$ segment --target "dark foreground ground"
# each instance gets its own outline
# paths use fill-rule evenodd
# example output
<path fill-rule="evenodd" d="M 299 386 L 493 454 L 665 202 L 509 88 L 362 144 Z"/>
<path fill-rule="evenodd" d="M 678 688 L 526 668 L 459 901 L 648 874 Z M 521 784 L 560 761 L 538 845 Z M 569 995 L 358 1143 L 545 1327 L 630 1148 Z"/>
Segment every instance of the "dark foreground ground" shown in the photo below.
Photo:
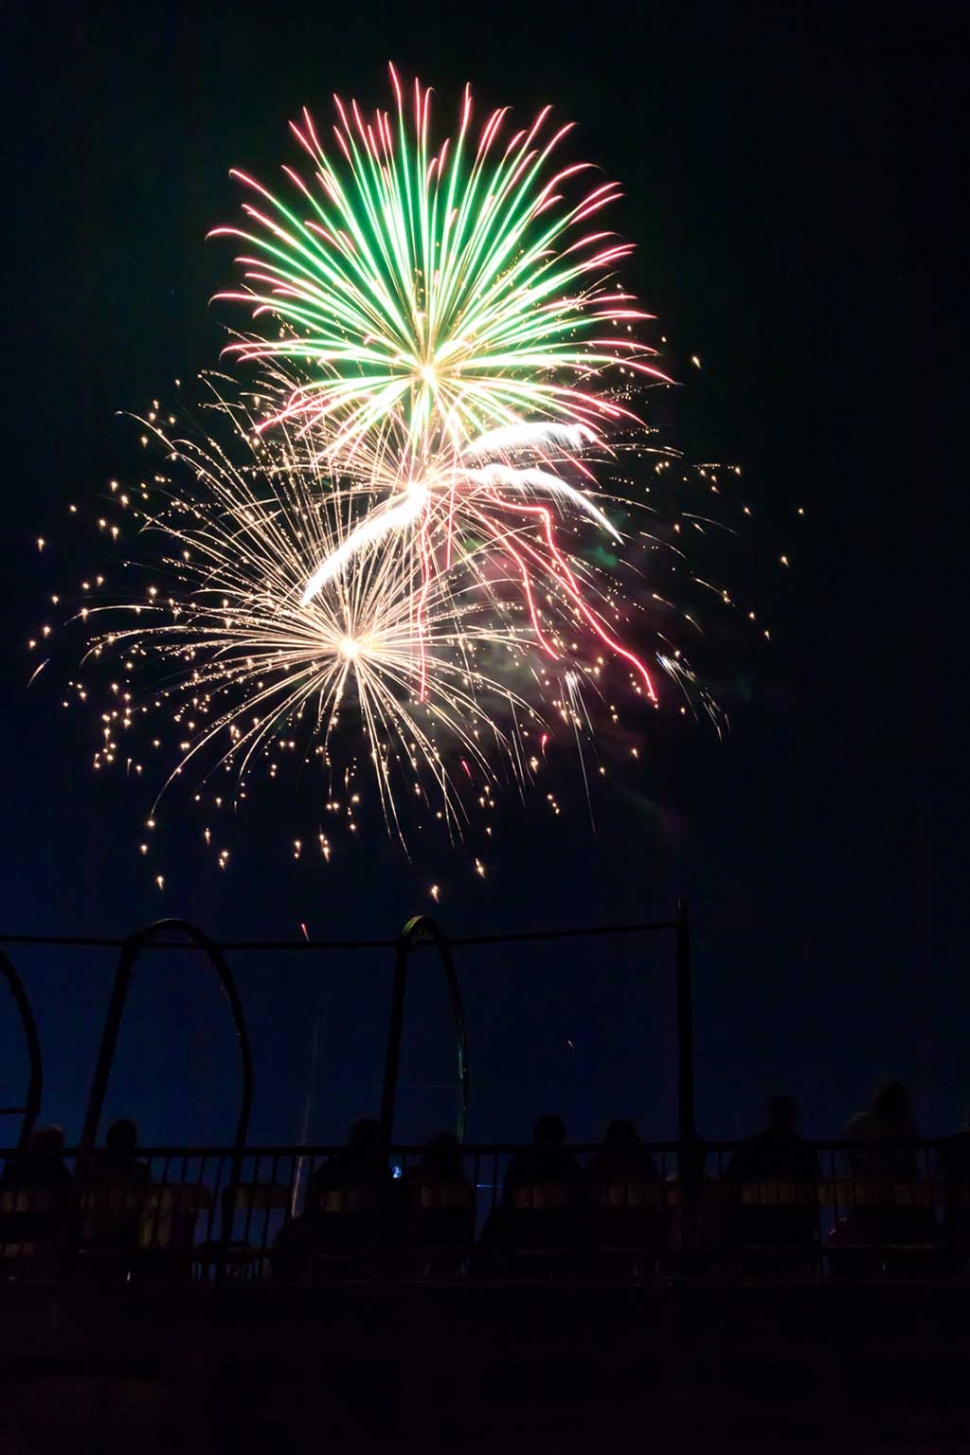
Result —
<path fill-rule="evenodd" d="M 0 1303 L 0 1451 L 7 1455 L 35 1452 L 273 1452 L 339 1450 L 594 1452 L 634 1448 L 776 1451 L 780 1450 L 970 1452 L 970 1289 L 961 1285 L 745 1285 L 653 1287 L 480 1287 L 312 1290 L 263 1288 L 95 1291 L 55 1298 L 6 1290 Z"/>

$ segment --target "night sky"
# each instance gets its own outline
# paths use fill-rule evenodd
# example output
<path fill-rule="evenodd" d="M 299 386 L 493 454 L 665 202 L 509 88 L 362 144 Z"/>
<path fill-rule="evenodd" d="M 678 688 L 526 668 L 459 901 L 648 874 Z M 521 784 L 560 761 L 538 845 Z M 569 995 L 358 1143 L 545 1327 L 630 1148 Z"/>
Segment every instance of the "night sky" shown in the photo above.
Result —
<path fill-rule="evenodd" d="M 7 21 L 4 314 L 3 824 L 2 932 L 121 935 L 162 914 L 192 917 L 217 938 L 368 937 L 391 937 L 441 879 L 440 922 L 455 934 L 664 918 L 686 893 L 694 919 L 699 1128 L 715 1138 L 750 1131 L 767 1093 L 792 1090 L 809 1133 L 835 1135 L 882 1075 L 897 1074 L 913 1087 L 918 1122 L 932 1134 L 956 1127 L 970 1098 L 966 1037 L 964 658 L 965 360 L 958 348 L 964 240 L 957 223 L 965 121 L 955 5 L 645 3 L 635 7 L 380 5 L 50 5 L 33 1 Z M 27 647 L 51 593 L 97 559 L 66 513 L 140 465 L 122 410 L 138 410 L 216 361 L 229 317 L 208 301 L 230 276 L 231 248 L 203 237 L 237 210 L 230 165 L 269 179 L 292 152 L 285 124 L 306 104 L 325 121 L 333 92 L 384 105 L 387 60 L 437 88 L 442 125 L 470 79 L 481 109 L 509 102 L 527 117 L 548 101 L 578 124 L 577 149 L 626 186 L 613 222 L 639 246 L 626 276 L 669 341 L 664 362 L 683 386 L 656 399 L 666 439 L 697 458 L 738 462 L 754 513 L 748 535 L 723 558 L 731 587 L 771 625 L 771 645 L 739 630 L 718 635 L 709 662 L 732 722 L 725 741 L 674 714 L 643 717 L 640 765 L 617 772 L 591 830 L 578 775 L 564 768 L 556 783 L 564 814 L 506 799 L 484 882 L 473 873 L 474 842 L 443 860 L 419 846 L 411 863 L 376 831 L 329 865 L 287 855 L 293 786 L 257 795 L 232 832 L 233 867 L 220 874 L 171 805 L 164 893 L 135 851 L 147 798 L 91 771 L 92 723 L 59 707 L 77 655 L 57 653 L 31 688 Z M 676 1133 L 671 944 L 600 940 L 461 955 L 474 1081 L 472 1137 L 524 1137 L 536 1112 L 561 1108 L 577 1138 L 598 1135 L 610 1114 L 631 1114 L 655 1137 Z M 252 1025 L 258 1080 L 253 1136 L 294 1140 L 301 1129 L 313 1024 L 320 1026 L 310 1136 L 338 1137 L 349 1116 L 376 1108 L 389 988 L 389 955 L 234 958 Z M 233 1126 L 236 1073 L 226 1011 L 199 962 L 164 954 L 142 964 L 126 1021 L 107 1114 L 134 1111 L 148 1140 L 226 1138 Z M 46 1060 L 45 1116 L 76 1136 L 112 973 L 107 953 L 14 949 L 39 1018 Z M 430 960 L 416 961 L 398 1130 L 419 1137 L 452 1117 L 451 1058 L 443 996 Z M 12 1016 L 5 1013 L 0 1078 L 0 1105 L 17 1098 L 23 1073 Z"/>

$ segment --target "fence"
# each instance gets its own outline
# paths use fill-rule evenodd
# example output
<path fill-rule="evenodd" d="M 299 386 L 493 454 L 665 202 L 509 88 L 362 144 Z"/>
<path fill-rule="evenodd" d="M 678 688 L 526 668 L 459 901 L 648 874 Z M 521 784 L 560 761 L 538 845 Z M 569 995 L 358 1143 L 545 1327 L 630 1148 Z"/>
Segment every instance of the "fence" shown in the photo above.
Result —
<path fill-rule="evenodd" d="M 91 1276 L 158 1277 L 195 1282 L 236 1278 L 260 1283 L 434 1269 L 451 1277 L 538 1269 L 629 1276 L 694 1273 L 748 1265 L 821 1275 L 907 1269 L 963 1271 L 970 1242 L 970 1158 L 955 1161 L 951 1143 L 923 1142 L 881 1152 L 882 1165 L 845 1143 L 813 1143 L 820 1164 L 813 1175 L 736 1179 L 729 1165 L 733 1143 L 701 1144 L 695 1133 L 689 919 L 683 900 L 674 919 L 646 924 L 449 939 L 429 917 L 413 918 L 395 941 L 212 942 L 198 927 L 176 920 L 151 925 L 123 941 L 8 936 L 6 944 L 116 949 L 120 952 L 77 1149 L 61 1157 L 28 1146 L 43 1096 L 41 1047 L 29 999 L 12 961 L 0 950 L 0 965 L 21 1021 L 28 1052 L 28 1085 L 21 1105 L 0 1110 L 22 1116 L 19 1146 L 9 1148 L 0 1180 L 0 1260 L 8 1277 L 68 1280 Z M 246 1015 L 227 954 L 372 950 L 394 954 L 380 1111 L 384 1147 L 392 1145 L 410 960 L 415 951 L 430 946 L 441 963 L 454 1035 L 459 1144 L 463 1142 L 473 1081 L 455 950 L 591 936 L 630 936 L 659 931 L 674 935 L 678 1140 L 646 1143 L 639 1168 L 610 1172 L 593 1146 L 574 1147 L 557 1175 L 521 1176 L 531 1151 L 509 1144 L 458 1145 L 448 1168 L 432 1173 L 420 1148 L 393 1147 L 387 1168 L 350 1178 L 336 1148 L 324 1145 L 247 1145 L 256 1081 Z M 131 980 L 143 951 L 188 948 L 211 966 L 228 1003 L 242 1073 L 233 1145 L 164 1147 L 140 1152 L 120 1169 L 95 1147 Z M 577 1157 L 577 1181 L 561 1173 Z M 513 1158 L 520 1174 L 508 1178 Z"/>
<path fill-rule="evenodd" d="M 37 1152 L 10 1150 L 0 1185 L 0 1275 L 7 1281 L 159 1280 L 189 1284 L 226 1280 L 286 1284 L 382 1277 L 460 1279 L 517 1276 L 643 1279 L 735 1272 L 806 1277 L 906 1274 L 964 1276 L 970 1254 L 970 1167 L 954 1163 L 952 1140 L 919 1142 L 881 1149 L 883 1171 L 859 1164 L 859 1144 L 817 1141 L 818 1178 L 732 1178 L 730 1161 L 737 1144 L 718 1143 L 696 1150 L 691 1178 L 677 1143 L 644 1144 L 639 1169 L 610 1170 L 597 1147 L 571 1147 L 565 1157 L 579 1165 L 577 1175 L 520 1173 L 533 1149 L 507 1145 L 467 1145 L 447 1169 L 428 1170 L 426 1148 L 393 1147 L 385 1169 L 349 1175 L 339 1147 L 271 1146 L 246 1149 L 189 1147 L 146 1149 L 120 1174 L 79 1150 L 64 1154 L 64 1175 L 38 1177 Z"/>

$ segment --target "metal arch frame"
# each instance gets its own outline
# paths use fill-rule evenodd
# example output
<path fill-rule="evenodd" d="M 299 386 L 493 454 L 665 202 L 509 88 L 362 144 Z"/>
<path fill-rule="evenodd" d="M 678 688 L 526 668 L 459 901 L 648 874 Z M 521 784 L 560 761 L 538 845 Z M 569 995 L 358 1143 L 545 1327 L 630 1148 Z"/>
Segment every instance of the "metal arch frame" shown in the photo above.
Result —
<path fill-rule="evenodd" d="M 29 1065 L 27 1092 L 24 1107 L 0 1108 L 0 1112 L 8 1114 L 24 1113 L 18 1143 L 19 1148 L 27 1147 L 41 1107 L 43 1088 L 42 1055 L 37 1028 L 30 1001 L 20 976 L 4 950 L 0 947 L 0 973 L 7 982 L 20 1018 L 28 1049 Z"/>
<path fill-rule="evenodd" d="M 409 958 L 413 949 L 432 943 L 437 949 L 443 965 L 456 1031 L 460 1101 L 457 1129 L 458 1141 L 464 1141 L 467 1123 L 470 1084 L 467 1041 L 462 1003 L 449 941 L 437 923 L 430 916 L 420 915 L 412 918 L 405 925 L 396 943 L 394 976 L 381 1107 L 381 1124 L 385 1145 L 390 1145 L 393 1128 Z"/>
<path fill-rule="evenodd" d="M 189 921 L 169 918 L 145 926 L 127 939 L 122 946 L 97 1061 L 90 1089 L 83 1129 L 78 1149 L 71 1214 L 67 1220 L 66 1234 L 72 1247 L 82 1199 L 87 1186 L 90 1165 L 116 1049 L 124 1009 L 135 963 L 141 951 L 159 934 L 172 932 L 187 936 L 197 948 L 202 949 L 215 969 L 228 1000 L 239 1044 L 243 1077 L 242 1099 L 237 1124 L 230 1178 L 226 1191 L 232 1194 L 229 1206 L 235 1203 L 235 1191 L 241 1180 L 242 1160 L 249 1127 L 254 1085 L 253 1065 L 247 1024 L 236 983 L 219 949 L 203 931 Z M 223 1276 L 232 1223 L 223 1219 L 216 1273 L 217 1280 Z"/>

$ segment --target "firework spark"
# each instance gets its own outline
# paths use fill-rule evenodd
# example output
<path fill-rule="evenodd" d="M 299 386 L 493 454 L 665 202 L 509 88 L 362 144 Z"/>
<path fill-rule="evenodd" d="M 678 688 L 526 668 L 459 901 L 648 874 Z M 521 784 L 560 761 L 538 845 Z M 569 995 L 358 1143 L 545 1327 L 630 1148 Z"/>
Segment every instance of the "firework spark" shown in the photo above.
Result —
<path fill-rule="evenodd" d="M 312 844 L 328 863 L 338 835 L 357 832 L 367 785 L 374 784 L 388 828 L 409 847 L 415 830 L 441 822 L 452 839 L 463 838 L 472 812 L 491 813 L 503 788 L 522 796 L 551 765 L 550 744 L 572 745 L 586 788 L 607 770 L 599 754 L 606 745 L 637 757 L 641 729 L 620 721 L 621 702 L 648 696 L 632 664 L 620 675 L 571 593 L 553 573 L 535 609 L 549 653 L 536 651 L 536 627 L 522 598 L 519 566 L 534 531 L 533 516 L 508 517 L 506 551 L 484 529 L 454 528 L 439 507 L 436 526 L 411 524 L 431 546 L 428 564 L 400 525 L 393 550 L 377 535 L 361 545 L 360 532 L 407 489 L 404 481 L 374 469 L 367 484 L 335 485 L 308 465 L 298 440 L 282 430 L 261 439 L 243 406 L 216 402 L 235 430 L 224 446 L 209 436 L 175 440 L 157 410 L 139 428 L 168 457 L 135 485 L 111 484 L 111 495 L 91 524 L 118 545 L 119 563 L 81 581 L 75 619 L 88 640 L 87 667 L 66 695 L 97 715 L 99 742 L 94 764 L 149 787 L 153 799 L 139 851 L 153 863 L 157 810 L 167 792 L 191 793 L 206 812 L 205 842 L 222 871 L 230 865 L 223 815 L 249 797 L 251 782 L 297 774 L 300 795 L 287 812 L 290 857 L 300 860 Z M 672 523 L 646 505 L 607 496 L 624 550 L 584 512 L 571 509 L 563 534 L 570 548 L 564 566 L 603 623 L 634 639 L 683 694 L 681 712 L 702 707 L 718 725 L 721 717 L 676 641 L 678 616 L 697 635 L 696 619 L 682 605 L 687 572 L 680 528 L 705 535 L 705 518 L 679 504 L 691 474 L 685 469 L 666 485 L 679 513 Z M 345 563 L 307 601 L 306 582 L 319 563 L 342 557 Z M 695 485 L 718 492 L 718 466 L 696 471 Z M 694 572 L 698 587 L 730 607 L 729 594 Z M 654 462 L 655 481 L 664 482 L 676 461 L 668 455 Z M 50 650 L 50 622 L 29 643 L 32 651 Z M 665 563 L 680 603 L 659 592 Z M 550 791 L 543 800 L 557 816 L 562 795 Z M 76 594 L 53 595 L 71 613 Z"/>
<path fill-rule="evenodd" d="M 173 440 L 154 429 L 168 456 L 169 474 L 154 479 L 160 507 L 136 509 L 141 534 L 161 544 L 156 565 L 170 583 L 164 595 L 151 585 L 143 599 L 83 609 L 85 624 L 95 632 L 88 655 L 120 659 L 131 669 L 123 691 L 124 711 L 107 716 L 98 762 L 111 763 L 120 755 L 119 738 L 138 712 L 137 668 L 145 667 L 149 694 L 169 707 L 180 751 L 167 783 L 200 757 L 206 773 L 228 766 L 244 781 L 258 755 L 274 763 L 289 750 L 320 759 L 330 778 L 348 778 L 335 746 L 344 717 L 356 743 L 347 756 L 356 762 L 361 725 L 387 820 L 400 832 L 395 784 L 435 799 L 436 813 L 454 827 L 467 817 L 453 777 L 456 764 L 474 763 L 478 780 L 494 780 L 496 748 L 519 780 L 529 776 L 518 735 L 521 724 L 540 721 L 534 706 L 511 684 L 516 675 L 531 683 L 529 631 L 516 621 L 516 605 L 500 600 L 501 576 L 483 593 L 484 553 L 468 550 L 450 571 L 434 571 L 429 588 L 414 576 L 420 566 L 408 552 L 387 552 L 360 544 L 358 520 L 369 492 L 356 488 L 327 490 L 283 442 L 241 469 L 215 445 Z M 354 541 L 354 569 L 336 573 L 306 600 L 304 588 L 309 561 L 342 552 Z M 171 484 L 179 469 L 191 475 L 191 488 Z M 169 664 L 159 695 L 159 660 Z"/>
<path fill-rule="evenodd" d="M 428 459 L 494 431 L 516 431 L 525 421 L 546 420 L 564 425 L 567 433 L 625 416 L 626 408 L 601 387 L 603 375 L 622 367 L 629 377 L 664 378 L 647 359 L 653 352 L 631 333 L 646 316 L 614 279 L 614 270 L 632 249 L 607 230 L 582 228 L 620 195 L 616 184 L 599 183 L 570 203 L 564 197 L 588 165 L 576 163 L 553 169 L 551 159 L 571 127 L 550 130 L 548 106 L 530 126 L 508 136 L 508 110 L 496 111 L 473 137 L 471 91 L 466 87 L 457 134 L 432 150 L 430 92 L 415 82 L 410 108 L 392 67 L 397 117 L 379 110 L 371 119 L 337 99 L 336 154 L 327 154 L 307 110 L 292 132 L 314 165 L 313 182 L 284 167 L 295 196 L 289 203 L 243 173 L 234 173 L 259 200 L 243 205 L 251 228 L 217 228 L 255 250 L 240 257 L 246 289 L 220 295 L 247 304 L 257 319 L 272 320 L 279 336 L 245 338 L 229 347 L 238 358 L 285 363 L 298 376 L 287 394 L 259 425 L 262 430 L 289 419 L 312 431 L 322 425 L 332 467 L 350 468 L 363 440 L 423 469 Z"/>
<path fill-rule="evenodd" d="M 551 158 L 570 127 L 549 130 L 549 107 L 526 129 L 506 137 L 507 112 L 495 112 L 473 139 L 471 94 L 467 87 L 457 135 L 431 151 L 430 93 L 416 82 L 410 110 L 393 68 L 397 122 L 381 111 L 369 120 L 337 99 L 336 161 L 326 154 L 308 111 L 293 132 L 315 165 L 314 185 L 284 169 L 300 200 L 301 213 L 248 177 L 241 178 L 266 204 L 244 206 L 253 230 L 221 229 L 251 244 L 257 255 L 242 257 L 248 291 L 221 295 L 249 303 L 255 318 L 273 317 L 280 337 L 250 337 L 231 344 L 228 352 L 273 366 L 276 399 L 258 425 L 260 433 L 286 422 L 296 427 L 312 459 L 359 476 L 388 460 L 405 487 L 318 564 L 305 584 L 303 604 L 374 545 L 413 550 L 423 565 L 419 612 L 430 586 L 432 542 L 447 521 L 446 565 L 452 565 L 461 531 L 483 532 L 502 556 L 513 556 L 537 644 L 547 656 L 555 655 L 535 602 L 544 591 L 564 592 L 604 644 L 637 672 L 651 698 L 655 693 L 646 665 L 617 639 L 583 593 L 556 534 L 551 504 L 583 513 L 612 535 L 611 522 L 587 494 L 591 473 L 578 456 L 600 443 L 596 426 L 635 418 L 606 383 L 622 370 L 627 379 L 664 377 L 646 359 L 653 352 L 633 335 L 633 325 L 646 317 L 614 280 L 613 271 L 631 249 L 611 233 L 582 227 L 619 195 L 614 184 L 600 184 L 569 204 L 564 199 L 583 164 L 552 168 Z M 586 477 L 583 489 L 548 468 L 557 463 Z"/>
<path fill-rule="evenodd" d="M 258 761 L 274 776 L 286 756 L 321 765 L 327 809 L 352 806 L 360 762 L 371 766 L 386 821 L 403 839 L 402 800 L 406 793 L 460 833 L 469 786 L 490 809 L 492 786 L 504 774 L 521 788 L 539 771 L 558 723 L 564 724 L 580 752 L 597 730 L 589 700 L 601 699 L 617 722 L 611 673 L 653 704 L 657 699 L 643 648 L 625 642 L 632 610 L 622 579 L 630 554 L 679 547 L 630 521 L 646 504 L 617 473 L 624 453 L 647 454 L 645 427 L 631 407 L 638 390 L 664 379 L 635 330 L 646 317 L 614 275 L 630 249 L 597 221 L 619 190 L 603 182 L 567 201 L 587 167 L 552 161 L 570 127 L 551 128 L 548 107 L 526 128 L 512 133 L 502 109 L 475 131 L 467 88 L 455 136 L 432 145 L 430 93 L 416 83 L 408 103 L 394 70 L 395 116 L 338 103 L 335 148 L 325 151 L 308 111 L 292 130 L 314 166 L 311 180 L 284 167 L 293 195 L 287 202 L 248 177 L 247 229 L 216 229 L 244 240 L 244 289 L 220 296 L 246 303 L 260 332 L 237 337 L 227 352 L 260 368 L 253 392 L 215 405 L 232 422 L 232 445 L 172 438 L 155 401 L 141 441 L 161 444 L 169 464 L 136 498 L 111 490 L 155 548 L 164 586 L 150 585 L 144 598 L 84 605 L 80 617 L 96 632 L 89 655 L 123 662 L 96 762 L 141 766 L 120 744 L 150 703 L 176 730 L 177 751 L 167 783 L 194 764 L 204 776 L 225 769 L 243 786 Z M 717 712 L 666 631 L 647 623 L 652 657 L 685 693 Z M 668 611 L 671 603 L 648 587 L 632 609 Z M 607 474 L 625 493 L 607 494 L 598 481 Z M 699 513 L 682 521 L 701 533 L 709 522 Z M 293 858 L 302 857 L 306 839 L 291 839 Z M 677 457 L 661 449 L 658 475 Z M 321 852 L 330 859 L 330 835 L 319 832 Z"/>

